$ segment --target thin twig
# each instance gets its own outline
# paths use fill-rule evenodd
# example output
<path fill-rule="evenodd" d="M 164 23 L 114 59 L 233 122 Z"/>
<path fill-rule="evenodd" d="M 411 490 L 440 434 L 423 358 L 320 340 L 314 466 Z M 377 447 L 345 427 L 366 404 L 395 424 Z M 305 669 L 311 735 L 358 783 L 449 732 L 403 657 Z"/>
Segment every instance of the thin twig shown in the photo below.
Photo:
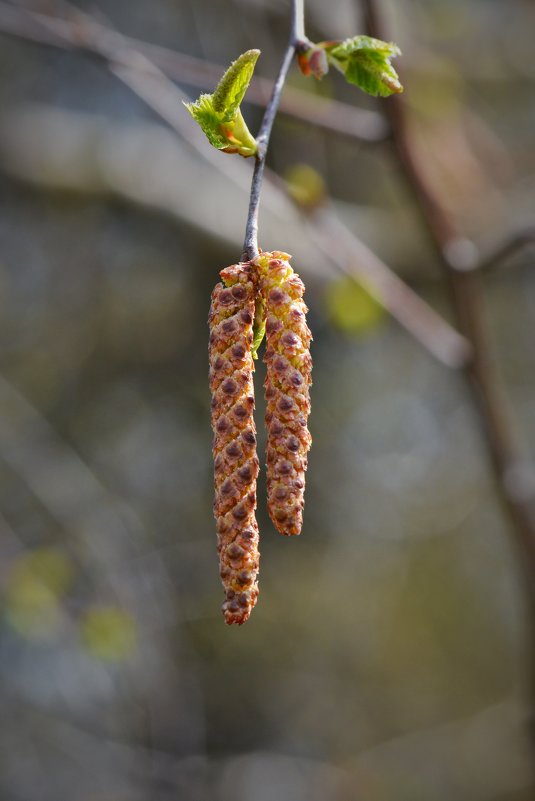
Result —
<path fill-rule="evenodd" d="M 292 19 L 290 37 L 277 78 L 275 82 L 270 100 L 266 108 L 259 133 L 257 137 L 258 148 L 251 186 L 250 199 L 242 257 L 246 262 L 258 255 L 258 215 L 261 189 L 267 151 L 272 128 L 278 109 L 287 74 L 298 47 L 304 36 L 304 0 L 292 0 Z"/>
<path fill-rule="evenodd" d="M 292 33 L 294 45 L 299 45 L 299 43 L 304 43 L 307 39 L 305 32 L 304 0 L 295 0 L 293 8 L 293 18 Z"/>
<path fill-rule="evenodd" d="M 470 387 L 475 408 L 480 419 L 490 463 L 492 467 L 501 501 L 511 523 L 511 532 L 518 555 L 533 629 L 531 635 L 535 637 L 535 498 L 531 473 L 526 467 L 526 460 L 510 422 L 507 405 L 502 396 L 493 364 L 492 352 L 485 318 L 481 271 L 472 269 L 460 270 L 454 267 L 447 255 L 455 243 L 463 240 L 454 222 L 446 213 L 420 168 L 406 120 L 404 102 L 400 96 L 394 94 L 385 104 L 391 126 L 393 147 L 441 265 L 449 283 L 453 305 L 461 332 L 472 345 L 472 357 L 465 366 L 465 375 Z M 389 38 L 382 24 L 376 0 L 362 0 L 370 34 L 381 39 Z M 512 251 L 510 246 L 501 249 L 490 261 L 496 263 L 497 258 L 502 259 Z M 535 638 L 532 644 L 532 671 L 535 666 Z"/>

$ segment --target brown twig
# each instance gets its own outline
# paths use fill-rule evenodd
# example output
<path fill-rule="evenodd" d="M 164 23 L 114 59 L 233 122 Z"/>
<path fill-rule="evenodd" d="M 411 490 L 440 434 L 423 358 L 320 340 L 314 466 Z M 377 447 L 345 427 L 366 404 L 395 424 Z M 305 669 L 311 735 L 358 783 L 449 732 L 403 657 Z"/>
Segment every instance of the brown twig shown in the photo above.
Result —
<path fill-rule="evenodd" d="M 464 368 L 474 404 L 480 419 L 488 454 L 501 500 L 510 522 L 510 530 L 517 550 L 535 638 L 535 498 L 524 455 L 517 441 L 509 419 L 507 405 L 500 391 L 493 364 L 493 359 L 485 318 L 481 270 L 457 268 L 448 256 L 463 239 L 453 220 L 448 216 L 420 168 L 406 121 L 404 102 L 400 96 L 396 95 L 388 99 L 385 105 L 392 132 L 392 146 L 448 282 L 460 331 L 472 345 L 472 356 Z M 376 38 L 388 39 L 388 32 L 384 29 L 376 0 L 362 0 L 369 33 Z M 487 267 L 503 259 L 519 246 L 519 241 L 515 239 L 502 248 L 482 265 Z M 527 240 L 523 236 L 521 245 Z"/>

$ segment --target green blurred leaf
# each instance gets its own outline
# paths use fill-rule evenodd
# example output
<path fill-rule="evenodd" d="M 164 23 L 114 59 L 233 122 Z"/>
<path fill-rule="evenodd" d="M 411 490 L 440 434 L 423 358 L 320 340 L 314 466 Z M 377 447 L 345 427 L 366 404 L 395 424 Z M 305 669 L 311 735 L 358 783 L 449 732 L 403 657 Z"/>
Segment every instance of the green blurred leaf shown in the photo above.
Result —
<path fill-rule="evenodd" d="M 104 661 L 116 662 L 122 661 L 132 655 L 135 650 L 137 641 L 137 631 L 135 622 L 129 614 L 118 607 L 110 606 L 108 607 L 96 607 L 88 610 L 81 624 L 82 637 L 89 652 L 94 656 Z"/>
<path fill-rule="evenodd" d="M 8 623 L 20 634 L 31 639 L 48 640 L 56 634 L 60 626 L 62 617 L 60 608 L 55 595 L 43 585 L 28 578 L 11 586 L 6 596 L 5 603 L 5 614 Z"/>
<path fill-rule="evenodd" d="M 393 43 L 389 43 L 366 36 L 357 36 L 338 43 L 326 43 L 325 48 L 330 62 L 343 73 L 348 82 L 357 86 L 370 95 L 386 97 L 394 93 L 401 93 L 403 89 L 395 70 L 390 63 L 390 59 L 401 54 L 399 47 Z"/>
<path fill-rule="evenodd" d="M 257 149 L 256 141 L 248 129 L 241 113 L 240 106 L 252 76 L 257 59 L 260 54 L 260 50 L 250 50 L 243 54 L 231 65 L 222 78 L 213 94 L 202 94 L 196 102 L 183 104 L 199 125 L 212 145 L 223 152 L 240 154 L 245 157 L 253 156 Z"/>
<path fill-rule="evenodd" d="M 74 573 L 72 565 L 68 557 L 60 551 L 52 548 L 39 548 L 18 558 L 13 565 L 7 580 L 5 596 L 5 612 L 7 621 L 18 633 L 30 638 L 45 639 L 55 635 L 60 626 L 63 617 L 59 599 L 69 588 L 72 582 Z"/>
<path fill-rule="evenodd" d="M 285 172 L 284 177 L 287 187 L 289 193 L 296 203 L 305 208 L 310 209 L 319 206 L 325 198 L 326 194 L 326 190 L 324 181 L 320 173 L 308 164 L 299 163 L 293 165 Z"/>
<path fill-rule="evenodd" d="M 65 593 L 71 585 L 74 577 L 73 565 L 69 557 L 59 550 L 49 547 L 42 547 L 25 554 L 17 560 L 12 570 L 10 581 L 17 581 L 30 578 L 45 585 L 51 592 L 59 597 Z"/>
<path fill-rule="evenodd" d="M 360 335 L 373 331 L 383 322 L 385 315 L 383 307 L 367 288 L 349 277 L 334 281 L 328 287 L 326 299 L 329 315 L 336 327 L 349 334 Z"/>

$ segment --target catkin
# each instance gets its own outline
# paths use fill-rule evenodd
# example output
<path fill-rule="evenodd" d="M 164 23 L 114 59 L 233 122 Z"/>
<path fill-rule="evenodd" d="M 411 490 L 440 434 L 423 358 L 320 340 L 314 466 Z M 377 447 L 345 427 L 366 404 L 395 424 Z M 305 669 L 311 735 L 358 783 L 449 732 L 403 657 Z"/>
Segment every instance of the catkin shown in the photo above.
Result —
<path fill-rule="evenodd" d="M 311 444 L 311 438 L 307 425 L 310 408 L 310 392 L 312 363 L 309 348 L 312 337 L 306 322 L 307 308 L 303 301 L 304 284 L 289 264 L 290 255 L 277 251 L 272 253 L 261 253 L 253 262 L 258 274 L 259 288 L 266 305 L 266 348 L 264 358 L 267 368 L 265 383 L 267 442 L 266 454 L 268 510 L 275 527 L 283 535 L 296 535 L 301 533 L 304 500 L 305 474 L 307 466 L 307 454 Z"/>
<path fill-rule="evenodd" d="M 213 291 L 209 318 L 210 336 L 209 340 L 210 386 L 212 397 L 211 416 L 214 435 L 213 444 L 215 490 L 214 511 L 217 527 L 220 573 L 226 596 L 222 609 L 226 623 L 242 625 L 248 618 L 258 598 L 259 536 L 255 514 L 256 504 L 256 483 L 260 464 L 256 452 L 256 431 L 253 417 L 254 405 L 252 345 L 256 290 L 256 281 L 249 263 L 233 265 L 220 272 L 223 283 L 218 283 Z"/>

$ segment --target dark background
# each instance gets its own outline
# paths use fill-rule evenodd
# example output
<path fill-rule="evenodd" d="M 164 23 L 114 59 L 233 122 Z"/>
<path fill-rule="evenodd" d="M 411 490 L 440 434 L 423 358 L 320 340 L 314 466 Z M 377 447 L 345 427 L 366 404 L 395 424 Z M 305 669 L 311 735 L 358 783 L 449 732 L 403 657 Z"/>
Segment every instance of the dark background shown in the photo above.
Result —
<path fill-rule="evenodd" d="M 312 436 L 303 536 L 287 541 L 276 534 L 265 513 L 265 493 L 260 478 L 261 596 L 247 625 L 227 628 L 218 610 L 222 599 L 215 546 L 206 354 L 209 295 L 220 269 L 240 258 L 251 164 L 221 153 L 208 163 L 95 58 L 0 35 L 0 669 L 1 673 L 0 794 L 4 801 L 526 801 L 533 796 L 528 726 L 529 628 L 510 525 L 500 505 L 474 408 L 461 374 L 439 363 L 381 310 L 366 291 L 349 286 L 311 242 L 301 219 L 267 185 L 260 220 L 260 245 L 288 251 L 307 286 L 314 364 Z M 405 53 L 396 64 L 403 73 L 411 127 L 425 173 L 466 236 L 484 253 L 514 230 L 533 224 L 535 188 L 535 6 L 523 0 L 400 0 L 383 4 L 392 36 Z M 280 115 L 276 123 L 268 164 L 281 176 L 303 161 L 320 173 L 341 219 L 440 312 L 451 319 L 448 294 L 398 168 L 384 145 L 359 142 Z M 263 50 L 256 72 L 273 79 L 286 43 L 290 4 L 281 0 L 103 0 L 78 5 L 124 33 L 223 65 L 251 46 Z M 534 350 L 535 282 L 533 251 L 527 250 L 485 278 L 487 321 L 509 412 L 527 454 L 535 452 Z M 307 31 L 313 39 L 341 38 L 363 31 L 358 2 L 307 0 Z M 289 84 L 374 111 L 384 108 L 332 73 L 319 86 L 292 70 Z M 262 110 L 244 106 L 251 130 L 257 131 Z M 62 14 L 67 9 L 53 1 L 32 6 Z M 183 82 L 181 89 L 195 98 L 201 90 Z M 258 395 L 264 367 L 257 363 Z"/>

